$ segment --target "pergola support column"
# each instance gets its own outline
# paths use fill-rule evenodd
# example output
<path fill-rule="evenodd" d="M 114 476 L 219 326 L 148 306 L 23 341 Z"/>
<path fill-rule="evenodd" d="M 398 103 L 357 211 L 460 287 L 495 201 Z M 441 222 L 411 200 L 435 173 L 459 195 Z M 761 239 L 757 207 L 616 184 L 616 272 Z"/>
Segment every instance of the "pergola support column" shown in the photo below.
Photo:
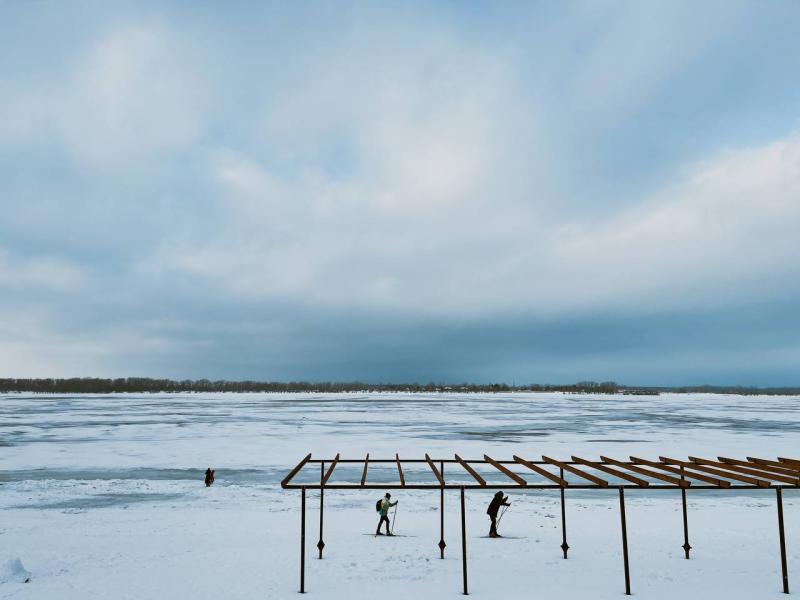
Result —
<path fill-rule="evenodd" d="M 561 511 L 562 531 L 562 541 L 561 548 L 563 552 L 563 558 L 567 560 L 569 547 L 567 540 L 566 518 L 565 503 L 565 488 L 562 486 L 560 490 Z M 564 479 L 564 470 L 560 468 L 560 477 Z"/>
<path fill-rule="evenodd" d="M 305 593 L 305 543 L 306 521 L 306 488 L 303 486 L 301 494 L 301 537 L 300 576 L 300 593 Z"/>
<path fill-rule="evenodd" d="M 460 487 L 461 526 L 462 544 L 462 562 L 463 584 L 463 595 L 468 595 L 467 553 L 466 544 L 466 534 L 465 511 L 465 498 L 464 487 Z"/>
<path fill-rule="evenodd" d="M 444 556 L 446 544 L 444 538 L 444 489 L 443 486 L 440 490 L 440 540 L 438 545 L 440 550 L 440 558 L 444 560 Z M 444 462 L 440 462 L 440 472 L 444 478 Z"/>
<path fill-rule="evenodd" d="M 682 502 L 682 514 L 683 520 L 684 542 L 683 547 L 685 554 L 687 561 L 690 557 L 691 546 L 689 542 L 688 529 L 688 519 L 686 495 L 686 488 L 681 486 Z M 685 470 L 682 465 L 680 468 L 681 473 L 680 477 L 681 481 L 685 481 Z"/>
<path fill-rule="evenodd" d="M 785 541 L 784 524 L 783 511 L 782 492 L 782 488 L 776 488 L 776 497 L 778 517 L 779 535 L 781 558 L 783 593 L 789 594 L 788 570 L 787 565 L 786 546 Z"/>
<path fill-rule="evenodd" d="M 619 491 L 621 525 L 623 552 L 625 584 L 625 595 L 631 595 L 629 568 L 628 546 L 624 494 L 624 488 L 620 486 Z"/>
<path fill-rule="evenodd" d="M 681 487 L 682 501 L 682 512 L 683 522 L 684 542 L 683 547 L 685 554 L 685 558 L 688 559 L 690 558 L 690 551 L 692 547 L 689 542 L 688 525 L 687 505 L 686 494 L 686 489 Z"/>
<path fill-rule="evenodd" d="M 319 525 L 319 540 L 317 546 L 319 553 L 318 559 L 322 559 L 323 555 L 323 549 L 325 545 L 323 538 L 323 528 L 324 506 L 324 488 L 320 488 L 320 502 Z M 323 461 L 320 466 L 320 470 L 321 478 L 324 477 L 324 468 L 325 464 Z"/>

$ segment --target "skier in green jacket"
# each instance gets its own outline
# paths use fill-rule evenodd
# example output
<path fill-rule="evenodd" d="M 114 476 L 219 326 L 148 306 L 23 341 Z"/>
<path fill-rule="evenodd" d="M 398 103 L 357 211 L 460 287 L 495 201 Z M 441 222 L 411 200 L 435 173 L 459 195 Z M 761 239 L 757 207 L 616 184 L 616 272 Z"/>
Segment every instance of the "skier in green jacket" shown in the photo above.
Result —
<path fill-rule="evenodd" d="M 390 507 L 396 506 L 398 502 L 391 502 L 391 494 L 387 492 L 383 500 L 381 500 L 379 506 L 380 518 L 376 532 L 376 535 L 385 535 L 380 532 L 381 525 L 385 522 L 386 524 L 386 535 L 390 536 L 393 535 L 390 530 L 390 524 L 388 514 Z"/>

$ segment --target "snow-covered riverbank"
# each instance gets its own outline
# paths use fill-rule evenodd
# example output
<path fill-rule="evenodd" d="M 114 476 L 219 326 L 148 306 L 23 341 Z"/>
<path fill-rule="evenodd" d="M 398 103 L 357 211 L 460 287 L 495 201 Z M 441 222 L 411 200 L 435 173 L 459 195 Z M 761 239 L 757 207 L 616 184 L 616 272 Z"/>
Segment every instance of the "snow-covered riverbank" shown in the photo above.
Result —
<path fill-rule="evenodd" d="M 58 397 L 7 395 L 0 401 L 0 562 L 20 558 L 32 581 L 0 583 L 1 598 L 291 598 L 297 593 L 299 564 L 299 493 L 279 490 L 279 477 L 305 453 L 385 456 L 434 454 L 495 455 L 656 455 L 660 453 L 714 455 L 790 454 L 800 449 L 800 404 L 796 398 L 710 396 L 588 397 L 547 394 L 460 396 L 386 394 L 373 396 L 237 395 Z M 702 597 L 723 592 L 729 598 L 777 598 L 781 589 L 774 491 L 768 490 L 732 495 L 698 491 L 688 494 L 692 560 L 684 560 L 679 493 L 631 491 L 627 506 L 633 593 L 640 598 Z M 467 494 L 470 592 L 483 598 L 616 598 L 622 596 L 623 582 L 617 493 L 567 491 L 570 560 L 563 561 L 557 492 L 514 494 L 500 530 L 515 539 L 486 540 L 488 492 Z M 308 494 L 307 589 L 318 598 L 427 598 L 460 596 L 461 576 L 457 494 L 446 498 L 446 560 L 438 560 L 438 494 L 401 492 L 396 530 L 408 537 L 374 538 L 376 492 L 326 493 L 324 561 L 316 560 L 318 494 Z M 785 504 L 790 580 L 800 586 L 800 493 L 786 491 Z M 216 466 L 218 485 L 202 487 L 202 469 Z"/>

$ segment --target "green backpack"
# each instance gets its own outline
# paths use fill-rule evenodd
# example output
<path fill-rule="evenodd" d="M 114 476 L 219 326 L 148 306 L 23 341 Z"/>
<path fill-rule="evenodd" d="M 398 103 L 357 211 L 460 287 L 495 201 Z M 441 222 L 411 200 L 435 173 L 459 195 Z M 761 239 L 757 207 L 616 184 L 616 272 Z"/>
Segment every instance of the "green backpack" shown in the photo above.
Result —
<path fill-rule="evenodd" d="M 376 504 L 376 512 L 381 512 L 383 499 L 379 499 Z"/>

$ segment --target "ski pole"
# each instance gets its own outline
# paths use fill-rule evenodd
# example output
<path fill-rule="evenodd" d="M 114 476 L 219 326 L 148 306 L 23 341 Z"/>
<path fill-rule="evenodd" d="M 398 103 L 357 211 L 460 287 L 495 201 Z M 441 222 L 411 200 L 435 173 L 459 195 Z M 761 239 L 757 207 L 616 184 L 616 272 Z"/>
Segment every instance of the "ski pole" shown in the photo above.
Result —
<path fill-rule="evenodd" d="M 395 510 L 393 514 L 392 522 L 391 533 L 393 534 L 394 529 L 394 525 L 399 503 L 395 505 Z"/>
<path fill-rule="evenodd" d="M 499 529 L 499 526 L 503 516 L 505 513 L 508 507 L 504 507 L 497 522 L 496 529 Z"/>

